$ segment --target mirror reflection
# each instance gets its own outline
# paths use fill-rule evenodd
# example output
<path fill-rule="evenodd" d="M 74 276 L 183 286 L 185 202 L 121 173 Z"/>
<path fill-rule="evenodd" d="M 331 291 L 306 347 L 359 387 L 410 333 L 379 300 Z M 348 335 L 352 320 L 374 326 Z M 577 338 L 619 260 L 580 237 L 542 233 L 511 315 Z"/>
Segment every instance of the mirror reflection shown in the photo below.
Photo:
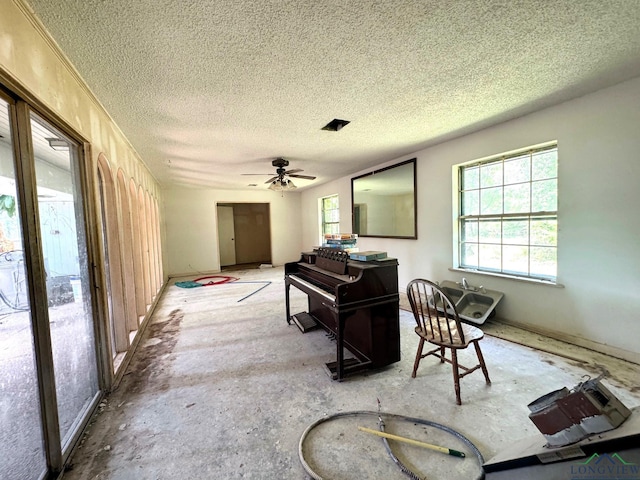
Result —
<path fill-rule="evenodd" d="M 417 238 L 416 193 L 416 158 L 356 177 L 352 178 L 352 202 L 353 210 L 352 214 L 353 232 L 363 237 Z"/>

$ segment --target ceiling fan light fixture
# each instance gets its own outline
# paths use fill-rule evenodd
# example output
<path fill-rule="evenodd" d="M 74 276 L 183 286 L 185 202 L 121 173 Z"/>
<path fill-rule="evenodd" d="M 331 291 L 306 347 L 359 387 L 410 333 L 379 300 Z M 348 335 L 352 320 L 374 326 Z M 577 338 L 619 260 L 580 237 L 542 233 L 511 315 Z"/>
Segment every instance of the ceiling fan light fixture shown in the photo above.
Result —
<path fill-rule="evenodd" d="M 268 189 L 275 191 L 280 191 L 293 190 L 297 188 L 290 179 L 276 179 L 269 185 Z"/>

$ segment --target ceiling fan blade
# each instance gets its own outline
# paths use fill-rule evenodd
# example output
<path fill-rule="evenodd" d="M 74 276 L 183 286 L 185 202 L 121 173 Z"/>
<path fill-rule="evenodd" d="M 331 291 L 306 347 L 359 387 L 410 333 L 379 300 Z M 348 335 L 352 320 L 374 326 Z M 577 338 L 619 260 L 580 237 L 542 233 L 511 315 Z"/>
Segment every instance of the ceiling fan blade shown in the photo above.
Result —
<path fill-rule="evenodd" d="M 289 174 L 290 177 L 300 178 L 304 179 L 313 180 L 317 178 L 314 176 L 303 175 L 293 174 Z"/>
<path fill-rule="evenodd" d="M 284 172 L 285 175 L 288 175 L 294 173 L 301 172 L 304 170 L 300 169 L 292 169 Z"/>
<path fill-rule="evenodd" d="M 265 182 L 265 184 L 269 184 L 273 182 L 279 178 L 279 176 L 275 176 L 271 178 Z"/>

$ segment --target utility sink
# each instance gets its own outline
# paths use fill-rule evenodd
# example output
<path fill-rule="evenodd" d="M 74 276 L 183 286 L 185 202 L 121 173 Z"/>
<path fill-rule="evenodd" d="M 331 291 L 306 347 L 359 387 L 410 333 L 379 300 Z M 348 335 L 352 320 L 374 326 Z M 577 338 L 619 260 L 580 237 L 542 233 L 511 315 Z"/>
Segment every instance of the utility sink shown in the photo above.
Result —
<path fill-rule="evenodd" d="M 477 324 L 482 324 L 489 318 L 495 316 L 495 308 L 505 294 L 501 292 L 475 287 L 471 287 L 464 289 L 457 282 L 443 281 L 439 283 L 440 287 L 450 298 L 453 301 L 459 316 L 461 320 Z M 442 305 L 439 304 L 435 306 L 442 311 Z"/>

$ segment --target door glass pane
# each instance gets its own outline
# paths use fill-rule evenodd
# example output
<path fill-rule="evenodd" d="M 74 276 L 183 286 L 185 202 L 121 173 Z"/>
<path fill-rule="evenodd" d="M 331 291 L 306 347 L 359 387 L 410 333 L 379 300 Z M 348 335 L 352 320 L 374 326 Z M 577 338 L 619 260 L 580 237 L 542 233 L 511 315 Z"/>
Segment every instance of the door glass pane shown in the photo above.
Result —
<path fill-rule="evenodd" d="M 47 294 L 60 432 L 64 449 L 75 430 L 75 426 L 86 414 L 91 402 L 98 392 L 98 380 L 92 311 L 89 295 L 89 273 L 83 216 L 83 208 L 77 146 L 33 114 L 31 124 L 33 139 L 40 228 L 44 264 L 47 277 Z"/>
<path fill-rule="evenodd" d="M 9 126 L 9 105 L 0 98 L 0 476 L 0 480 L 39 478 L 46 468 L 43 441 L 31 319 L 22 251 L 22 238 L 20 218 L 18 210 L 11 133 Z"/>

